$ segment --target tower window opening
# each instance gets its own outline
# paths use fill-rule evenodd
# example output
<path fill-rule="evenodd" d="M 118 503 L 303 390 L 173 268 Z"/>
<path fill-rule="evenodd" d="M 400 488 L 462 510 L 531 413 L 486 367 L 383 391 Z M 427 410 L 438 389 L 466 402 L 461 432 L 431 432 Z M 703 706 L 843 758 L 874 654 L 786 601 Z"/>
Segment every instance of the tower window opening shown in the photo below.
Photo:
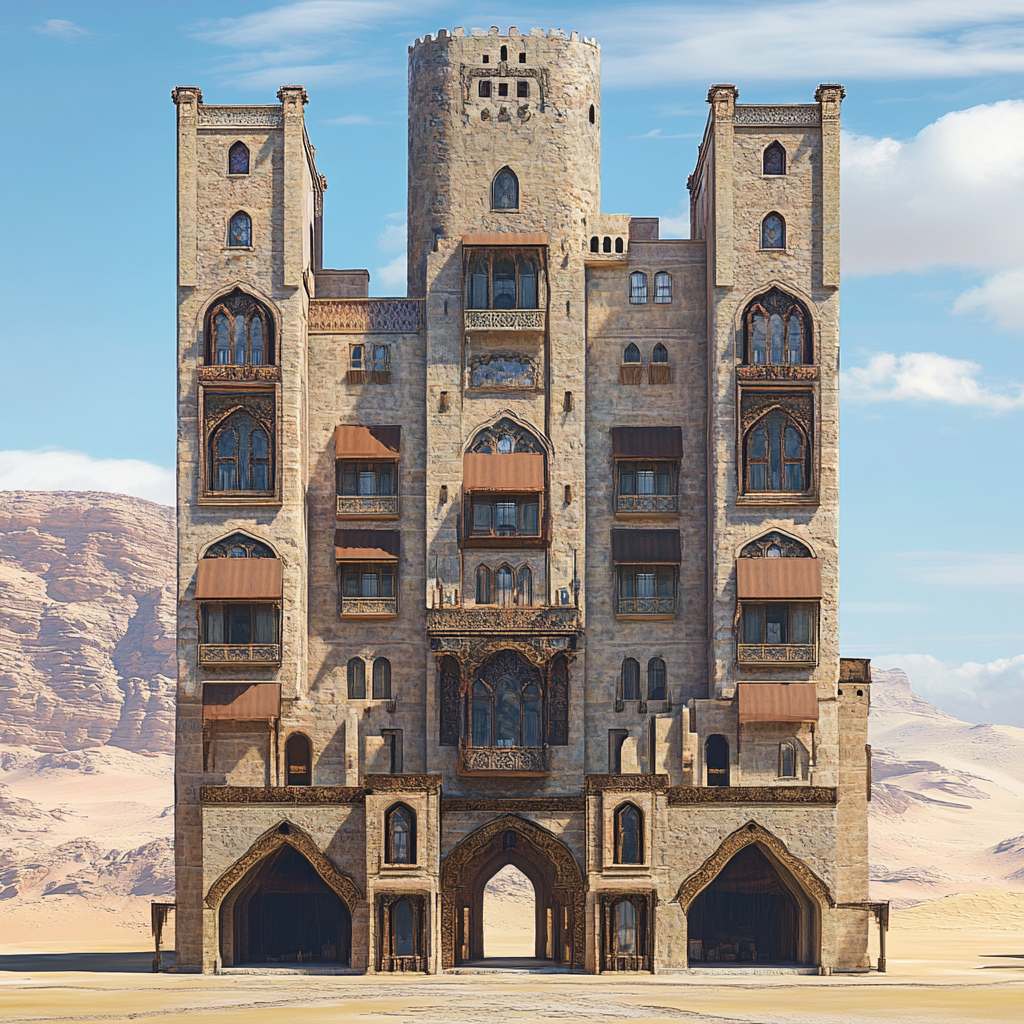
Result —
<path fill-rule="evenodd" d="M 503 82 L 498 84 L 498 97 L 507 97 L 509 94 L 508 87 L 508 83 Z"/>
<path fill-rule="evenodd" d="M 229 152 L 229 174 L 247 175 L 249 171 L 250 155 L 248 147 L 242 142 L 238 141 L 231 146 Z"/>
<path fill-rule="evenodd" d="M 624 252 L 624 240 L 620 237 L 615 238 L 615 253 L 620 254 Z"/>
<path fill-rule="evenodd" d="M 599 236 L 591 236 L 590 243 L 590 251 L 593 253 L 600 253 L 600 240 Z"/>
<path fill-rule="evenodd" d="M 768 175 L 784 175 L 786 172 L 786 154 L 785 150 L 780 143 L 774 142 L 764 151 L 763 158 L 763 174 Z"/>
<path fill-rule="evenodd" d="M 525 81 L 519 81 L 517 84 L 517 98 L 528 98 L 529 94 L 529 83 Z"/>
<path fill-rule="evenodd" d="M 527 62 L 527 56 L 525 52 L 520 52 L 518 56 L 519 63 L 524 64 Z"/>
<path fill-rule="evenodd" d="M 488 80 L 481 80 L 478 84 L 478 95 L 483 98 L 491 98 L 491 82 Z"/>
<path fill-rule="evenodd" d="M 482 54 L 482 63 L 487 64 L 489 63 L 489 56 L 488 54 L 484 54 L 483 56 Z"/>
<path fill-rule="evenodd" d="M 250 216 L 243 211 L 238 211 L 230 219 L 228 234 L 228 246 L 247 248 L 252 245 L 252 222 Z"/>
<path fill-rule="evenodd" d="M 589 108 L 589 122 L 594 125 L 596 121 L 596 116 L 595 105 L 591 104 Z"/>
<path fill-rule="evenodd" d="M 786 242 L 785 221 L 778 213 L 770 213 L 763 219 L 761 231 L 761 249 L 786 249 Z"/>
<path fill-rule="evenodd" d="M 508 49 L 506 45 L 502 45 L 500 49 L 500 59 L 503 63 L 508 60 Z"/>
<path fill-rule="evenodd" d="M 517 176 L 510 168 L 506 167 L 500 170 L 494 178 L 492 190 L 492 208 L 496 210 L 519 210 L 519 184 Z M 507 85 L 503 84 L 499 89 L 504 86 L 507 92 Z"/>
<path fill-rule="evenodd" d="M 612 249 L 612 241 L 610 236 L 604 236 L 602 246 L 602 251 L 605 253 L 611 253 Z"/>

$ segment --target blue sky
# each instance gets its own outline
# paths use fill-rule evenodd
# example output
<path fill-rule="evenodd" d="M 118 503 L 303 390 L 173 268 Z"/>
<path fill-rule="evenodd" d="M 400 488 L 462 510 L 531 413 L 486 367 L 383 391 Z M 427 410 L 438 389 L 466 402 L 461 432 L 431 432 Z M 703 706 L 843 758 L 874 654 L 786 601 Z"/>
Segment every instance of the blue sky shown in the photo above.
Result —
<path fill-rule="evenodd" d="M 404 290 L 406 46 L 442 26 L 559 27 L 599 38 L 603 62 L 603 204 L 605 211 L 661 216 L 663 235 L 687 233 L 686 181 L 706 117 L 705 91 L 711 82 L 735 82 L 742 102 L 809 102 L 819 81 L 845 83 L 843 158 L 842 652 L 909 667 L 917 687 L 955 713 L 976 721 L 1023 722 L 1024 642 L 1021 445 L 1024 434 L 1024 316 L 1024 0 L 947 0 L 582 4 L 518 6 L 325 0 L 278 4 L 183 1 L 175 4 L 64 2 L 5 5 L 0 13 L 0 71 L 6 83 L 6 136 L 0 159 L 6 205 L 0 247 L 5 384 L 0 409 L 0 488 L 94 487 L 170 501 L 174 437 L 174 109 L 168 94 L 175 84 L 199 84 L 207 102 L 271 103 L 280 84 L 300 83 L 308 89 L 307 126 L 327 179 L 325 265 L 370 268 L 375 295 Z"/>

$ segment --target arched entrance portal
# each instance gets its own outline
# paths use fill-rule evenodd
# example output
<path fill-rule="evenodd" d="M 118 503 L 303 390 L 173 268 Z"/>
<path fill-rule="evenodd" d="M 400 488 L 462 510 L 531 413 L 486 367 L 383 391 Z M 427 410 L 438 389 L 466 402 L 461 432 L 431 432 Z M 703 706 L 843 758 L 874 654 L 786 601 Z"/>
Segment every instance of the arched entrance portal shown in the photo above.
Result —
<path fill-rule="evenodd" d="M 484 888 L 493 876 L 506 865 L 512 864 L 529 879 L 535 891 L 535 929 L 534 956 L 577 967 L 584 966 L 584 904 L 582 875 L 570 850 L 553 834 L 530 821 L 507 814 L 477 830 L 450 851 L 442 867 L 442 967 L 447 968 L 484 957 L 483 914 Z"/>
<path fill-rule="evenodd" d="M 533 883 L 511 862 L 499 869 L 484 886 L 482 919 L 484 955 L 488 958 L 499 957 L 530 958 L 535 957 L 536 913 L 536 901 Z"/>

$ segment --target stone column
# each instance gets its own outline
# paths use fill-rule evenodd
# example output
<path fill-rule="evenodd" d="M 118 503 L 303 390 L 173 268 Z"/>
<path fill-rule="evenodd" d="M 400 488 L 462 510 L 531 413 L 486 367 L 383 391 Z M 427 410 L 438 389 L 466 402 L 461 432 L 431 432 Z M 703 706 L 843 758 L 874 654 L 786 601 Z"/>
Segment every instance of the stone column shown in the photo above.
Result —
<path fill-rule="evenodd" d="M 840 107 L 845 95 L 844 86 L 837 84 L 821 84 L 815 92 L 815 99 L 820 105 L 822 148 L 822 286 L 838 288 L 840 283 Z"/>
<path fill-rule="evenodd" d="M 303 266 L 303 175 L 305 162 L 304 145 L 304 104 L 308 102 L 306 91 L 301 86 L 282 86 L 277 95 L 282 104 L 284 120 L 284 179 L 283 282 L 286 287 L 298 287 L 302 284 Z"/>
<path fill-rule="evenodd" d="M 197 260 L 197 140 L 198 108 L 203 102 L 201 89 L 193 86 L 178 86 L 172 90 L 171 97 L 177 108 L 177 112 L 178 234 L 178 286 L 191 287 L 196 286 Z"/>
<path fill-rule="evenodd" d="M 733 118 L 738 89 L 732 84 L 713 85 L 708 91 L 707 101 L 712 106 L 713 133 L 713 205 L 714 283 L 716 287 L 731 287 L 733 283 L 733 223 L 734 219 L 733 172 Z"/>

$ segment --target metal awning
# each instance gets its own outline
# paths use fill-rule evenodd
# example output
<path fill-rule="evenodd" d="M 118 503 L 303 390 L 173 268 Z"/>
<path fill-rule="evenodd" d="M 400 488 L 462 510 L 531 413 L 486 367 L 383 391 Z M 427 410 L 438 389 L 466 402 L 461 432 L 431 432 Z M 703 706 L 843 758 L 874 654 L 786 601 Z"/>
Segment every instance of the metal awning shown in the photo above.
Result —
<path fill-rule="evenodd" d="M 613 529 L 611 533 L 612 539 L 612 559 L 614 563 L 635 564 L 681 564 L 681 536 L 679 530 L 637 530 Z"/>
<path fill-rule="evenodd" d="M 249 721 L 254 720 L 272 721 L 280 716 L 280 683 L 275 682 L 259 683 L 244 682 L 228 683 L 217 683 L 205 682 L 203 686 L 203 721 L 222 720 Z"/>
<path fill-rule="evenodd" d="M 362 425 L 338 425 L 335 431 L 335 458 L 365 459 L 370 460 L 398 460 L 400 452 L 401 427 L 397 425 L 366 426 Z"/>
<path fill-rule="evenodd" d="M 547 246 L 550 236 L 545 232 L 526 233 L 522 232 L 492 232 L 488 233 L 471 233 L 462 235 L 463 246 Z"/>
<path fill-rule="evenodd" d="M 391 530 L 337 530 L 335 534 L 335 556 L 337 561 L 362 562 L 397 561 L 400 553 L 400 532 Z"/>
<path fill-rule="evenodd" d="M 483 491 L 516 493 L 527 492 L 543 492 L 545 487 L 544 455 L 535 453 L 491 454 L 467 453 L 464 460 L 463 487 L 464 491 Z"/>
<path fill-rule="evenodd" d="M 282 561 L 276 558 L 227 558 L 202 558 L 198 566 L 196 588 L 196 600 L 279 600 L 282 596 Z"/>
<path fill-rule="evenodd" d="M 820 599 L 822 595 L 820 561 L 815 558 L 759 558 L 737 558 L 737 597 L 742 600 Z"/>
<path fill-rule="evenodd" d="M 738 687 L 739 719 L 740 724 L 750 722 L 817 722 L 819 717 L 815 683 L 740 683 Z"/>

